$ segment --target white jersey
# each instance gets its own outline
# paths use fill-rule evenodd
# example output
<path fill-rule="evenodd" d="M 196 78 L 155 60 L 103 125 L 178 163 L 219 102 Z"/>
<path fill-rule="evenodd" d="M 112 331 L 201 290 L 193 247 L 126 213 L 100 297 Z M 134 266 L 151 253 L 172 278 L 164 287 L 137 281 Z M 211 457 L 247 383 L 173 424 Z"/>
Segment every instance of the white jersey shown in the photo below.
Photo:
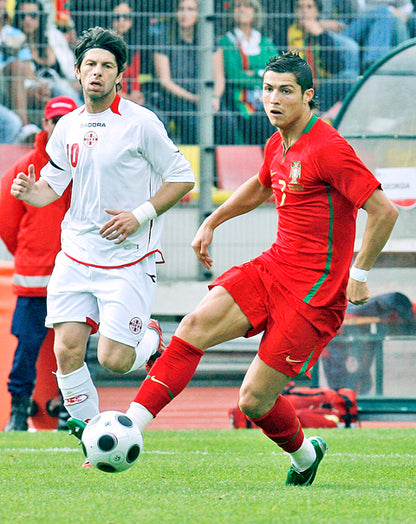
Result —
<path fill-rule="evenodd" d="M 45 149 L 51 160 L 41 171 L 41 176 L 57 194 L 61 195 L 72 180 L 72 193 L 71 204 L 62 223 L 62 249 L 70 257 L 81 263 L 101 267 L 117 267 L 134 263 L 151 253 L 157 253 L 158 262 L 163 260 L 160 243 L 163 217 L 159 217 L 145 224 L 119 245 L 100 236 L 99 231 L 112 217 L 104 209 L 131 211 L 152 197 L 159 189 L 163 182 L 194 182 L 194 176 L 189 163 L 168 136 L 162 123 L 152 111 L 122 98 L 117 95 L 111 107 L 102 113 L 92 114 L 83 106 L 62 117 L 57 124 Z"/>

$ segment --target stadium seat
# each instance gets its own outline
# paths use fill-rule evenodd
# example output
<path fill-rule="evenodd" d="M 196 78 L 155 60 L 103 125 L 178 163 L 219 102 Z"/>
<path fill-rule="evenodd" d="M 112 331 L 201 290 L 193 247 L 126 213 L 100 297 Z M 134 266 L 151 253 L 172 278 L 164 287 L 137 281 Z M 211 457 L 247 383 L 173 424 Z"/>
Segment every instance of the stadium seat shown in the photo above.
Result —
<path fill-rule="evenodd" d="M 225 190 L 232 191 L 236 189 L 249 178 L 258 172 L 263 162 L 263 151 L 261 146 L 253 145 L 243 146 L 245 145 L 227 145 L 223 146 L 217 146 L 215 152 L 217 183 L 217 188 Z"/>
<path fill-rule="evenodd" d="M 190 163 L 193 171 L 195 175 L 195 185 L 191 192 L 186 195 L 180 202 L 187 202 L 191 200 L 195 200 L 199 198 L 200 186 L 200 146 L 196 145 L 179 145 L 178 147 L 185 157 Z"/>

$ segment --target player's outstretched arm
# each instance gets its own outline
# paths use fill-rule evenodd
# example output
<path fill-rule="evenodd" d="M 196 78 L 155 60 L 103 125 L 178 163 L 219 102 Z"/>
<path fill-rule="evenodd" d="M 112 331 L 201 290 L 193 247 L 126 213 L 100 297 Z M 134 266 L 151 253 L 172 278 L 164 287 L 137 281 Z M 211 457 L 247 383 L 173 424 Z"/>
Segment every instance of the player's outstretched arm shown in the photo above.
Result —
<path fill-rule="evenodd" d="M 377 258 L 390 236 L 398 216 L 398 210 L 391 201 L 387 198 L 382 190 L 378 189 L 367 199 L 363 206 L 368 215 L 362 245 L 354 262 L 354 267 L 367 271 L 372 268 Z M 368 301 L 370 295 L 367 282 L 362 282 L 350 277 L 347 288 L 347 299 L 354 304 L 362 304 Z"/>
<path fill-rule="evenodd" d="M 212 241 L 214 230 L 222 223 L 232 218 L 248 212 L 254 209 L 267 200 L 272 195 L 272 190 L 262 185 L 257 174 L 243 184 L 220 206 L 210 215 L 203 222 L 197 232 L 191 245 L 197 258 L 206 269 L 210 269 L 213 262 L 208 252 L 208 248 Z"/>
<path fill-rule="evenodd" d="M 34 164 L 30 164 L 28 170 L 28 175 L 22 172 L 18 173 L 11 186 L 11 194 L 16 198 L 36 207 L 43 207 L 58 199 L 60 195 L 59 195 L 54 191 L 52 189 L 46 181 L 42 179 L 36 181 Z"/>

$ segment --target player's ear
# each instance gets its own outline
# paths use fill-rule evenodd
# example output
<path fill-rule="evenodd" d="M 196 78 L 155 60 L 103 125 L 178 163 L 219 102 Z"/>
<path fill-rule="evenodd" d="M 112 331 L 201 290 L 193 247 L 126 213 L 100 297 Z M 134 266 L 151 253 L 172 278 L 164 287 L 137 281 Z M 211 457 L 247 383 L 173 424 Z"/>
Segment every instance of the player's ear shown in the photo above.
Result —
<path fill-rule="evenodd" d="M 312 100 L 315 94 L 315 90 L 312 88 L 308 88 L 310 89 L 305 90 L 303 97 L 304 97 L 304 101 L 307 105 Z"/>

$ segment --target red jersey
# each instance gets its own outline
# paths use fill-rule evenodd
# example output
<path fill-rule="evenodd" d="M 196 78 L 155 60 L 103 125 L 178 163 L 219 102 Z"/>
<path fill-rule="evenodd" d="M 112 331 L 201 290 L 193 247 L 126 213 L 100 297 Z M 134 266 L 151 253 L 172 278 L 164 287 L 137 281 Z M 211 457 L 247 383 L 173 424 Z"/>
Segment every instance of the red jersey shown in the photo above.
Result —
<path fill-rule="evenodd" d="M 277 206 L 278 218 L 277 238 L 269 250 L 258 257 L 280 283 L 302 301 L 316 307 L 346 308 L 346 287 L 353 253 L 357 211 L 380 185 L 378 181 L 357 156 L 352 148 L 332 126 L 313 116 L 300 138 L 285 152 L 280 132 L 275 132 L 266 144 L 264 162 L 259 175 L 262 184 L 273 189 Z"/>

